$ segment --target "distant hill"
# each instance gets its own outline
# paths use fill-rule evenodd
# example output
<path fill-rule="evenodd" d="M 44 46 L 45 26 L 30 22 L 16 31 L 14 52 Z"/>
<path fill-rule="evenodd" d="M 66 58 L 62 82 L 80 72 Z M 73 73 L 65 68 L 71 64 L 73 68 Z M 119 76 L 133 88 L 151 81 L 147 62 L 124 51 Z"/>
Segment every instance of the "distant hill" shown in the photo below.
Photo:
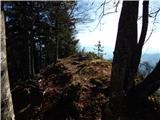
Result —
<path fill-rule="evenodd" d="M 157 65 L 156 64 L 160 59 L 160 53 L 144 53 L 143 55 L 142 53 L 141 62 L 141 63 L 145 61 L 147 61 L 153 66 Z"/>
<path fill-rule="evenodd" d="M 160 59 L 160 54 L 158 53 L 144 53 L 146 54 L 142 54 L 141 61 L 139 67 L 139 73 L 140 73 L 144 76 L 146 77 L 154 68 L 156 65 L 156 64 Z M 143 62 L 148 62 L 146 63 L 145 63 Z M 148 63 L 149 63 L 150 64 L 146 64 Z"/>
<path fill-rule="evenodd" d="M 159 59 L 160 61 L 160 53 L 156 52 L 158 53 L 143 53 L 141 59 L 141 63 L 145 61 L 147 61 L 153 66 L 155 66 L 158 61 Z M 106 55 L 104 55 L 104 58 L 107 59 L 112 59 L 113 58 L 113 54 L 114 48 L 109 46 L 104 46 L 104 53 L 106 53 Z M 96 52 L 92 49 L 94 49 L 94 45 L 93 47 L 89 46 L 86 46 L 85 49 L 87 51 L 91 51 Z"/>

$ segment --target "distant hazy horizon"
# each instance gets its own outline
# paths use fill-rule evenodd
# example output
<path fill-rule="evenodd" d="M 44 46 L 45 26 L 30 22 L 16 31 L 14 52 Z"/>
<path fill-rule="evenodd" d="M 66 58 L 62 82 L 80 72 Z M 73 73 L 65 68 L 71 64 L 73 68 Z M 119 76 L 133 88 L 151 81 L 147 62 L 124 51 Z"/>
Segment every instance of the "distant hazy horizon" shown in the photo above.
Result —
<path fill-rule="evenodd" d="M 141 62 L 148 61 L 151 65 L 155 66 L 156 64 L 160 59 L 160 51 L 145 50 L 143 50 L 141 57 Z M 113 55 L 114 47 L 106 46 L 102 46 L 105 48 L 103 49 L 105 54 L 103 57 L 108 60 L 113 59 Z M 96 47 L 92 46 L 82 46 L 82 44 L 80 49 L 82 49 L 80 50 L 85 49 L 86 52 L 95 52 L 95 53 L 97 52 L 93 49 Z"/>
<path fill-rule="evenodd" d="M 104 47 L 103 51 L 104 49 L 104 53 L 105 53 L 107 58 L 112 58 L 114 49 L 114 47 L 109 46 L 105 46 L 101 45 Z M 142 55 L 145 54 L 159 54 L 160 56 L 160 51 L 152 49 L 148 49 L 150 48 L 147 49 L 143 49 L 142 54 Z M 86 51 L 97 52 L 93 49 L 95 48 L 94 44 L 93 46 L 89 46 L 88 44 L 88 46 L 84 46 L 80 45 L 81 49 L 80 47 L 81 51 L 84 47 Z"/>
<path fill-rule="evenodd" d="M 98 18 L 99 14 L 99 13 L 94 12 L 100 5 L 103 1 L 104 0 L 95 0 L 95 5 L 93 5 L 93 11 L 92 9 L 88 12 L 92 13 L 91 18 L 95 18 L 95 22 L 88 23 L 77 27 L 81 29 L 81 28 L 85 29 L 83 31 L 76 29 L 78 30 L 77 39 L 81 40 L 80 41 L 81 48 L 85 47 L 87 51 L 93 51 L 94 45 L 98 43 L 98 41 L 101 41 L 102 45 L 103 47 L 104 45 L 104 52 L 107 53 L 108 56 L 106 57 L 109 57 L 113 55 L 114 48 L 115 46 L 117 33 L 119 17 L 120 15 L 122 4 L 122 2 L 120 2 L 120 3 L 117 10 L 119 11 L 105 16 L 104 17 L 101 22 L 101 26 L 98 26 L 94 31 L 90 31 L 93 30 L 95 28 L 99 20 Z M 143 48 L 143 54 L 146 53 L 160 53 L 160 43 L 159 39 L 160 33 L 160 24 L 156 24 L 156 26 L 153 26 L 153 19 L 150 18 L 149 20 L 149 24 L 146 39 L 147 39 L 151 32 L 153 27 L 155 29 L 149 40 L 146 42 Z M 154 8 L 158 8 L 156 7 L 160 6 L 160 1 L 158 0 L 151 0 L 150 3 L 150 7 L 151 9 L 154 5 Z M 139 38 L 141 30 L 141 20 L 139 20 L 138 23 L 138 38 Z M 140 3 L 141 9 L 139 9 L 139 16 L 141 16 L 142 12 L 142 0 Z M 158 15 L 157 20 L 160 20 L 160 16 L 159 17 Z M 87 1 L 90 2 L 94 0 L 89 0 Z M 114 9 L 109 9 L 112 11 L 114 11 Z M 99 8 L 99 12 L 101 11 Z M 86 0 L 85 2 L 87 2 Z"/>

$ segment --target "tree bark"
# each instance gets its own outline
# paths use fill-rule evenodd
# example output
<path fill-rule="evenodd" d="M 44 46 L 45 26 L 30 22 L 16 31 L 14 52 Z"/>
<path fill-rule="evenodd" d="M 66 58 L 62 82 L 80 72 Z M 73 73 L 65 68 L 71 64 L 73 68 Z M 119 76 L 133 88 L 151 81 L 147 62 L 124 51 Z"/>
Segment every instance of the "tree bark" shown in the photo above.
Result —
<path fill-rule="evenodd" d="M 114 115 L 112 119 L 110 120 L 129 120 L 129 115 L 127 118 L 127 112 L 126 114 L 124 110 L 127 105 L 129 99 L 127 98 L 132 98 L 138 101 L 148 100 L 147 99 L 147 97 L 155 92 L 160 86 L 160 60 L 158 63 L 154 70 L 153 69 L 152 73 L 147 76 L 144 81 L 136 86 L 135 86 L 134 82 L 134 78 L 137 72 L 140 61 L 142 50 L 142 48 L 144 44 L 147 32 L 148 24 L 148 17 L 149 1 L 143 1 L 143 11 L 142 28 L 140 38 L 138 42 L 137 37 L 137 26 L 138 10 L 138 6 L 139 2 L 137 1 L 124 1 L 123 4 L 120 18 L 119 22 L 118 31 L 113 61 L 112 65 L 111 82 L 111 104 L 110 106 Z"/>
<path fill-rule="evenodd" d="M 139 2 L 137 1 L 124 1 L 119 22 L 118 29 L 118 31 L 114 55 L 112 66 L 111 81 L 111 101 L 113 105 L 113 109 L 115 116 L 119 117 L 122 110 L 123 112 L 122 102 L 124 98 L 126 89 L 130 89 L 134 85 L 133 81 L 127 81 L 129 76 L 132 72 L 130 68 L 130 64 L 131 64 L 137 43 L 137 26 L 138 10 L 138 6 Z M 117 119 L 116 117 L 115 120 Z"/>
<path fill-rule="evenodd" d="M 29 75 L 28 77 L 29 79 L 32 74 L 32 68 L 31 55 L 31 44 L 29 39 L 28 41 L 28 61 L 29 67 L 28 65 L 29 69 Z"/>
<path fill-rule="evenodd" d="M 144 44 L 147 32 L 148 26 L 148 19 L 149 5 L 149 1 L 143 1 L 143 8 L 142 23 L 142 27 L 140 37 L 137 45 L 136 50 L 134 54 L 135 54 L 133 60 L 131 61 L 133 61 L 131 65 L 132 65 L 132 68 L 130 69 L 133 69 L 133 79 L 134 77 L 137 72 L 140 61 L 141 56 L 142 52 L 142 48 Z"/>
<path fill-rule="evenodd" d="M 1 101 L 1 113 L 2 117 L 1 115 L 2 120 L 13 120 L 15 119 L 13 107 L 12 98 L 10 88 L 10 86 L 8 74 L 7 63 L 6 48 L 6 42 L 5 33 L 5 29 L 4 14 L 2 10 L 1 13 L 0 17 L 1 21 L 1 78 L 2 76 L 1 81 L 1 92 L 2 96 Z"/>
<path fill-rule="evenodd" d="M 31 56 L 32 70 L 32 76 L 36 75 L 35 74 L 35 58 L 34 60 L 35 52 L 35 41 L 34 43 L 33 39 L 32 37 L 31 44 L 32 42 L 31 47 Z"/>
<path fill-rule="evenodd" d="M 133 54 L 135 51 L 137 43 L 137 27 L 138 9 L 138 1 L 124 1 L 119 22 L 117 37 L 115 49 L 114 54 L 113 62 L 112 66 L 111 83 L 112 97 L 117 96 L 113 94 L 121 95 L 119 94 L 122 93 L 123 93 L 125 89 L 127 89 L 132 88 L 133 84 L 133 81 L 127 81 L 130 73 L 132 72 L 130 68 L 130 64 L 131 64 L 133 58 Z"/>
<path fill-rule="evenodd" d="M 55 20 L 55 27 L 56 31 L 55 38 L 56 43 L 55 56 L 55 63 L 56 63 L 59 57 L 59 46 L 58 33 L 58 22 L 59 21 Z"/>

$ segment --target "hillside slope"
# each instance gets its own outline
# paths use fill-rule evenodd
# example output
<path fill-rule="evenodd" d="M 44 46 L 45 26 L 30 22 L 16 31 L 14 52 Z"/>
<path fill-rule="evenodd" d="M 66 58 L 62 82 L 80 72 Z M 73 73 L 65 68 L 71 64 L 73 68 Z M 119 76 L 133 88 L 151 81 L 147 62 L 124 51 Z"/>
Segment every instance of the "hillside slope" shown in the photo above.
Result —
<path fill-rule="evenodd" d="M 48 68 L 41 72 L 42 78 L 39 82 L 40 82 L 40 86 L 43 91 L 44 96 L 45 94 L 45 99 L 49 97 L 54 99 L 51 102 L 46 100 L 44 104 L 49 104 L 49 105 L 53 104 L 53 107 L 49 108 L 44 105 L 44 113 L 46 117 L 45 119 L 48 120 L 55 119 L 59 120 L 64 119 L 67 117 L 76 119 L 89 120 L 98 120 L 102 118 L 102 113 L 104 105 L 106 104 L 108 100 L 107 95 L 108 97 L 108 89 L 107 89 L 109 85 L 111 69 L 111 63 L 101 59 L 96 59 L 92 60 L 90 59 L 86 56 L 73 56 L 63 59 L 59 59 L 57 64 L 52 66 L 48 66 Z M 58 104 L 57 102 L 53 103 L 54 101 L 58 101 Z"/>
<path fill-rule="evenodd" d="M 92 56 L 75 55 L 64 59 L 59 59 L 56 64 L 52 64 L 43 69 L 39 74 L 35 76 L 34 80 L 29 81 L 25 83 L 18 85 L 12 92 L 15 111 L 16 116 L 16 120 L 104 120 L 109 119 L 109 116 L 113 117 L 115 115 L 110 112 L 111 110 L 109 106 L 110 102 L 109 101 L 109 96 L 110 90 L 109 92 L 111 69 L 111 62 L 106 60 L 95 58 Z M 125 108 L 128 114 L 130 110 L 132 116 L 137 120 L 147 120 L 160 118 L 159 114 L 160 112 L 160 108 L 157 104 L 151 103 L 148 101 L 144 101 L 144 104 L 141 103 L 137 105 L 137 103 L 131 103 L 133 104 L 131 108 Z M 106 119 L 106 112 L 110 114 Z M 134 109 L 136 105 L 139 109 Z"/>

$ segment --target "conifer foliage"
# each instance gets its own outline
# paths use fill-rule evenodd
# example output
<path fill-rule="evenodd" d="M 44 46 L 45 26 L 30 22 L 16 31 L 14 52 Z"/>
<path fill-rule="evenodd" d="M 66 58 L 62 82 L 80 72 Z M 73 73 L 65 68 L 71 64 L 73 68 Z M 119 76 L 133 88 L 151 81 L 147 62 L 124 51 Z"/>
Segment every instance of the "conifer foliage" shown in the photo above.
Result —
<path fill-rule="evenodd" d="M 99 42 L 96 44 L 94 49 L 99 57 L 103 58 L 103 56 L 105 53 L 104 52 L 104 48 L 101 43 L 101 41 L 97 41 Z"/>
<path fill-rule="evenodd" d="M 52 62 L 56 62 L 58 58 L 63 58 L 75 53 L 76 51 L 76 45 L 78 42 L 75 37 L 76 32 L 75 27 L 76 19 L 72 11 L 77 2 L 71 1 L 72 2 L 58 1 L 47 1 L 43 2 L 29 1 L 21 2 L 23 1 L 15 1 L 13 2 L 2 2 L 2 8 L 5 12 L 6 26 L 6 32 L 7 40 L 6 38 L 7 45 L 8 65 L 10 78 L 14 80 L 28 79 L 36 73 L 37 73 L 43 68 Z"/>

